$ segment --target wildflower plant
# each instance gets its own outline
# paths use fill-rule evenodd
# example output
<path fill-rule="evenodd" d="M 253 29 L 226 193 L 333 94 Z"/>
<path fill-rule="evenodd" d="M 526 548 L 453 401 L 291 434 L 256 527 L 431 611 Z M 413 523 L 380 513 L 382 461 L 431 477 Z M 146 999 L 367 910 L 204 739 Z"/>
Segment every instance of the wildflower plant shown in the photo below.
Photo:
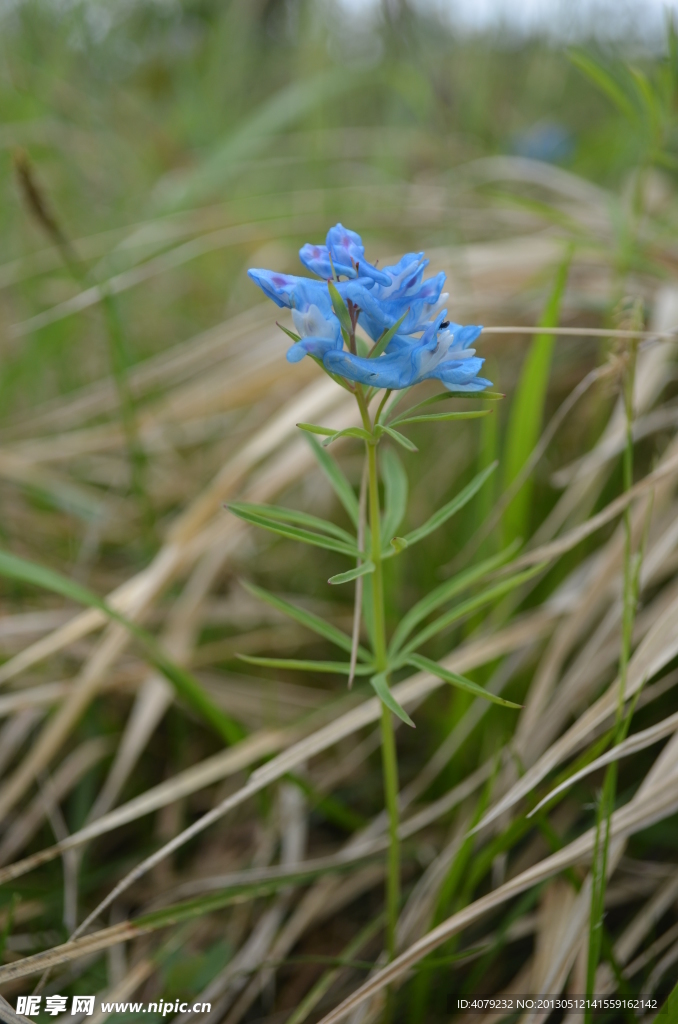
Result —
<path fill-rule="evenodd" d="M 382 704 L 381 724 L 383 776 L 390 838 L 387 880 L 387 951 L 394 957 L 400 896 L 398 773 L 393 714 L 413 728 L 414 722 L 390 690 L 393 674 L 407 668 L 427 671 L 458 688 L 507 707 L 518 707 L 420 653 L 422 646 L 448 626 L 520 585 L 533 571 L 504 577 L 455 605 L 450 603 L 463 591 L 498 568 L 513 552 L 514 546 L 442 583 L 408 610 L 389 638 L 385 618 L 383 566 L 447 522 L 476 495 L 496 467 L 486 467 L 458 494 L 420 526 L 401 536 L 398 532 L 405 512 L 409 482 L 395 449 L 418 450 L 403 431 L 409 424 L 477 418 L 487 415 L 488 409 L 438 411 L 439 402 L 458 396 L 499 397 L 488 390 L 492 382 L 479 375 L 484 361 L 472 347 L 483 328 L 459 325 L 447 319 L 444 272 L 425 279 L 427 263 L 423 253 L 406 253 L 397 264 L 380 269 L 366 260 L 361 236 L 339 224 L 329 230 L 325 245 L 304 244 L 299 259 L 316 277 L 293 276 L 264 269 L 250 269 L 249 276 L 271 300 L 291 311 L 296 332 L 281 327 L 293 340 L 286 357 L 293 363 L 308 355 L 340 386 L 355 395 L 361 424 L 336 431 L 321 424 L 299 423 L 352 522 L 353 533 L 307 513 L 269 505 L 235 504 L 229 508 L 243 520 L 279 535 L 345 555 L 354 564 L 328 581 L 334 585 L 356 582 L 353 637 L 305 610 L 256 587 L 258 596 L 338 646 L 349 660 L 320 662 L 254 657 L 244 659 L 259 665 L 347 674 L 350 687 L 355 676 L 366 676 Z M 340 437 L 354 438 L 364 444 L 365 464 L 359 497 L 325 448 Z M 439 379 L 445 389 L 398 414 L 397 405 L 408 390 L 428 379 Z M 367 648 L 360 643 L 361 615 L 370 642 Z M 383 485 L 384 505 L 380 503 L 380 481 Z"/>

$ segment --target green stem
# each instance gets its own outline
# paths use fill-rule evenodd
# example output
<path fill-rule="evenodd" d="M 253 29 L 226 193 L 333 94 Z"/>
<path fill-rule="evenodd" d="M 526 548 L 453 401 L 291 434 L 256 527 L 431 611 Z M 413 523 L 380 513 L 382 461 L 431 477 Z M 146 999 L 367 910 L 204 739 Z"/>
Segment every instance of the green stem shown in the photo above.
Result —
<path fill-rule="evenodd" d="M 397 758 L 392 713 L 382 704 L 381 729 L 383 771 L 386 807 L 389 820 L 389 847 L 386 892 L 387 921 L 386 928 L 388 958 L 393 960 L 396 950 L 396 932 L 400 900 L 400 845 L 398 833 L 399 821 L 398 793 L 399 789 Z M 371 577 L 373 607 L 375 668 L 377 673 L 386 672 L 388 663 L 385 620 L 383 570 L 381 551 L 381 530 L 378 482 L 377 450 L 375 443 L 367 443 L 369 509 L 371 538 L 371 557 L 376 569 Z M 362 389 L 358 384 L 356 395 L 365 428 L 371 432 L 372 425 Z"/>

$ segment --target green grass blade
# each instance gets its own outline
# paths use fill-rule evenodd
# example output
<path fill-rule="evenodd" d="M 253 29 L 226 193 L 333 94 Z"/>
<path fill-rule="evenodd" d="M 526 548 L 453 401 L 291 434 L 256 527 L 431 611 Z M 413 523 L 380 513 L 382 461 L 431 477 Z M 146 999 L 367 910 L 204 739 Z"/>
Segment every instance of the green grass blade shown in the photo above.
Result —
<path fill-rule="evenodd" d="M 313 613 L 297 607 L 284 599 L 265 590 L 251 583 L 243 581 L 243 585 L 249 592 L 269 605 L 317 634 L 322 636 L 350 654 L 352 646 L 351 637 L 336 627 Z M 365 661 L 370 661 L 372 656 L 362 647 L 358 647 L 359 656 Z"/>
<path fill-rule="evenodd" d="M 578 50 L 571 50 L 568 55 L 572 63 L 602 92 L 606 95 L 623 115 L 633 122 L 638 122 L 638 112 L 630 99 L 608 71 L 588 55 Z"/>
<path fill-rule="evenodd" d="M 367 561 L 343 573 L 337 574 L 328 579 L 328 583 L 334 585 L 342 584 L 372 573 L 376 570 L 374 563 L 370 561 Z"/>
<path fill-rule="evenodd" d="M 355 537 L 342 528 L 327 520 L 302 511 L 274 505 L 238 502 L 228 507 L 237 508 L 246 512 L 282 522 L 307 527 L 313 530 L 326 533 L 351 545 L 355 545 Z"/>
<path fill-rule="evenodd" d="M 158 199 L 156 205 L 159 212 L 167 213 L 192 205 L 200 205 L 213 195 L 221 195 L 225 184 L 239 173 L 243 161 L 251 160 L 267 148 L 274 137 L 301 120 L 320 105 L 334 100 L 347 91 L 357 88 L 361 80 L 359 75 L 346 76 L 339 68 L 294 80 L 276 91 L 240 122 L 196 165 L 194 170 L 178 179 L 165 179 L 157 191 Z"/>
<path fill-rule="evenodd" d="M 539 572 L 543 571 L 544 565 L 538 565 L 507 579 L 468 599 L 437 618 L 414 637 L 412 641 L 404 647 L 401 654 L 398 658 L 397 665 L 401 664 L 419 647 L 441 631 L 467 615 L 497 600 L 526 582 Z"/>
<path fill-rule="evenodd" d="M 386 673 L 379 673 L 371 678 L 370 682 L 382 703 L 407 725 L 416 728 L 415 724 L 393 695 L 388 685 Z"/>
<path fill-rule="evenodd" d="M 498 554 L 483 561 L 446 581 L 432 591 L 413 606 L 399 622 L 392 636 L 390 647 L 391 656 L 395 655 L 415 627 L 441 605 L 510 559 L 519 547 L 518 543 L 514 543 Z"/>
<path fill-rule="evenodd" d="M 300 659 L 292 659 L 272 658 L 242 654 L 237 654 L 236 657 L 240 660 L 258 666 L 298 671 L 311 671 L 321 673 L 348 675 L 350 671 L 350 663 L 330 661 L 316 661 Z M 359 665 L 355 669 L 355 675 L 366 675 L 373 671 L 373 667 L 369 664 Z"/>
<path fill-rule="evenodd" d="M 408 480 L 407 475 L 397 454 L 393 449 L 388 448 L 383 451 L 380 461 L 385 493 L 384 510 L 382 525 L 382 539 L 386 544 L 396 535 L 405 515 L 408 497 Z"/>
<path fill-rule="evenodd" d="M 148 659 L 168 680 L 179 695 L 230 744 L 237 742 L 245 735 L 242 727 L 223 712 L 213 703 L 197 679 L 189 672 L 171 660 L 162 650 L 154 638 L 145 630 L 124 616 L 82 585 L 63 576 L 55 571 L 0 550 L 0 575 L 21 582 L 31 584 L 60 595 L 85 606 L 98 609 L 110 619 L 124 626 L 140 643 Z"/>
<path fill-rule="evenodd" d="M 480 489 L 496 468 L 497 462 L 493 464 L 480 472 L 474 478 L 459 494 L 435 513 L 420 527 L 404 536 L 404 540 L 410 545 L 416 543 L 437 529 L 466 505 Z"/>
<path fill-rule="evenodd" d="M 244 521 L 267 530 L 278 535 L 304 543 L 353 557 L 357 557 L 359 553 L 356 546 L 314 532 L 283 523 L 277 519 L 248 511 L 242 507 L 235 504 L 227 506 L 232 513 Z"/>
<path fill-rule="evenodd" d="M 450 684 L 475 696 L 505 707 L 519 709 L 523 706 L 494 695 L 472 681 L 456 673 L 449 671 L 432 660 L 421 655 L 413 654 L 408 659 L 408 664 L 423 671 L 427 671 Z"/>
<path fill-rule="evenodd" d="M 345 864 L 337 863 L 330 868 L 326 865 L 282 872 L 271 878 L 262 880 L 235 884 L 215 893 L 211 893 L 175 904 L 143 915 L 134 919 L 132 923 L 140 929 L 153 930 L 177 924 L 182 921 L 202 916 L 237 902 L 255 899 L 293 885 L 302 885 L 326 874 L 353 870 L 367 861 L 377 859 L 378 855 L 371 854 L 359 859 L 351 860 Z"/>
<path fill-rule="evenodd" d="M 537 443 L 541 429 L 543 414 L 549 379 L 555 337 L 546 333 L 535 336 L 524 363 L 510 410 L 503 464 L 504 471 L 503 488 L 508 489 L 521 470 Z M 504 514 L 504 542 L 509 543 L 516 538 L 524 538 L 528 535 L 532 493 L 532 482 L 527 480 L 507 507 Z M 569 249 L 557 270 L 553 286 L 540 321 L 540 327 L 554 327 L 558 325 L 561 307 L 566 288 L 573 251 Z"/>
<path fill-rule="evenodd" d="M 353 523 L 357 527 L 359 515 L 358 500 L 349 482 L 336 462 L 313 437 L 308 435 L 307 439 L 322 470 Z"/>

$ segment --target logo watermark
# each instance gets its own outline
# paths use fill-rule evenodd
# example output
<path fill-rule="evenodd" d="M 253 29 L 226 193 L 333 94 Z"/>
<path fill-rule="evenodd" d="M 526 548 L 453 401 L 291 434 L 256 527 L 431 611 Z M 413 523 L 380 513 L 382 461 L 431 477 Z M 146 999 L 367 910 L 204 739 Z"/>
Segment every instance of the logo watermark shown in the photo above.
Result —
<path fill-rule="evenodd" d="M 24 995 L 17 998 L 16 1012 L 26 1017 L 38 1016 L 42 1012 L 55 1017 L 70 1012 L 71 1016 L 90 1016 L 94 1014 L 97 997 L 93 995 L 74 995 L 69 1003 L 67 996 L 55 995 L 44 996 L 44 1005 L 42 995 Z M 150 1013 L 161 1016 L 179 1013 L 205 1014 L 211 1012 L 211 1003 L 199 1001 L 192 1004 L 180 999 L 166 1001 L 161 999 L 150 1002 L 116 1002 L 100 1001 L 101 1012 L 105 1014 L 127 1014 Z"/>

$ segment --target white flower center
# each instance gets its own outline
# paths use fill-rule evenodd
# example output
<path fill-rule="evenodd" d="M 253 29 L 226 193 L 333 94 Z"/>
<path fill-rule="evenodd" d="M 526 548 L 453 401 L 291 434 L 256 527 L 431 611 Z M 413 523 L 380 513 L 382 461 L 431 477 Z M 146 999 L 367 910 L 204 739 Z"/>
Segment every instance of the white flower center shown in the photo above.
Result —
<path fill-rule="evenodd" d="M 335 333 L 334 327 L 325 319 L 320 310 L 316 305 L 312 304 L 303 312 L 293 308 L 291 312 L 293 320 L 297 333 L 302 337 L 333 338 Z"/>

